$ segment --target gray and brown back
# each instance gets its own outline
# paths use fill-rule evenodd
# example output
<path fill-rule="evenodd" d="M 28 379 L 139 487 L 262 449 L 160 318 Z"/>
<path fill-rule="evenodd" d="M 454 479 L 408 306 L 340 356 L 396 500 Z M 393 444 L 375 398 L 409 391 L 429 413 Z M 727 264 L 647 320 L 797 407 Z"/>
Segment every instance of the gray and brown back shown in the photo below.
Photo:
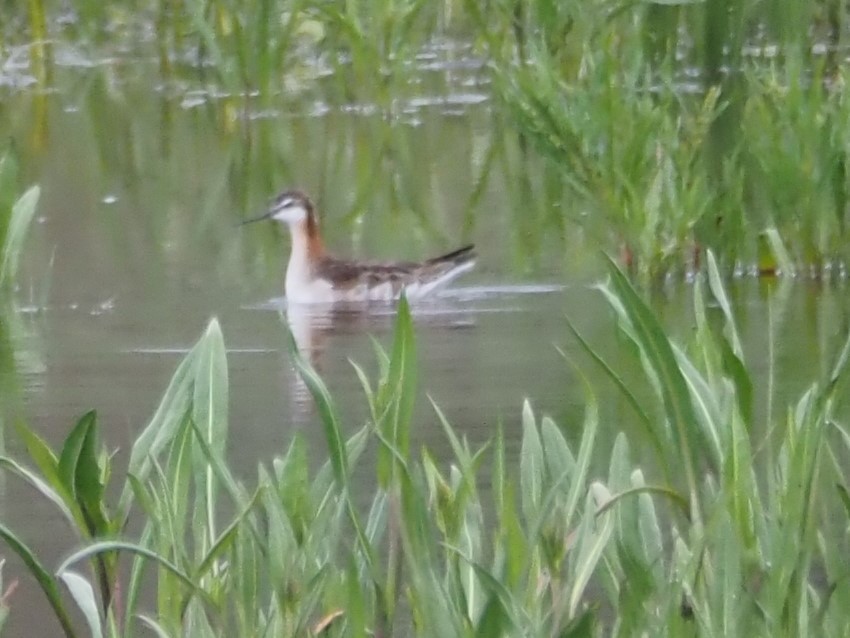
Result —
<path fill-rule="evenodd" d="M 419 299 L 440 288 L 474 267 L 477 255 L 474 250 L 474 245 L 470 244 L 446 254 L 420 262 L 401 261 L 391 262 L 359 261 L 336 258 L 326 254 L 316 260 L 314 275 L 329 282 L 340 295 L 352 301 L 364 299 L 371 300 L 390 300 L 398 298 L 403 289 L 409 300 Z"/>

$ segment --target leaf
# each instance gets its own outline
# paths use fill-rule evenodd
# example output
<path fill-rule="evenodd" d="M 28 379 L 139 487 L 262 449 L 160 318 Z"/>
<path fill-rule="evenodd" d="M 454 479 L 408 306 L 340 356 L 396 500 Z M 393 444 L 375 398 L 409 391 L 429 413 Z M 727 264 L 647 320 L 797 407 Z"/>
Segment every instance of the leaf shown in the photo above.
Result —
<path fill-rule="evenodd" d="M 193 418 L 210 450 L 220 457 L 226 447 L 227 435 L 228 393 L 228 371 L 225 345 L 219 322 L 214 318 L 210 322 L 204 335 L 196 347 L 197 352 L 194 373 Z"/>
<path fill-rule="evenodd" d="M 78 507 L 61 483 L 55 489 L 29 469 L 8 457 L 0 457 L 0 467 L 4 467 L 18 475 L 54 504 L 62 513 L 67 521 L 73 528 L 77 530 L 81 515 Z"/>
<path fill-rule="evenodd" d="M 560 429 L 550 417 L 544 417 L 541 424 L 541 438 L 550 480 L 565 473 L 572 476 L 576 461 Z"/>
<path fill-rule="evenodd" d="M 75 572 L 69 571 L 65 571 L 60 577 L 65 584 L 84 616 L 91 631 L 92 638 L 102 638 L 103 635 L 97 600 L 93 589 L 90 583 L 83 577 Z"/>
<path fill-rule="evenodd" d="M 59 477 L 58 467 L 59 465 L 58 459 L 46 442 L 34 431 L 21 421 L 15 421 L 16 431 L 23 440 L 29 455 L 42 475 L 53 488 L 60 486 L 64 489 L 64 485 Z"/>
<path fill-rule="evenodd" d="M 594 503 L 603 505 L 611 498 L 605 486 L 596 481 L 591 487 L 587 500 L 588 505 L 585 509 L 585 519 L 579 531 L 578 551 L 572 588 L 569 599 L 569 618 L 575 617 L 581 599 L 614 528 L 614 517 L 607 513 L 600 515 L 598 525 L 594 526 L 589 519 L 597 518 L 590 510 Z"/>
<path fill-rule="evenodd" d="M 197 488 L 202 500 L 206 515 L 203 552 L 213 545 L 216 534 L 215 504 L 216 500 L 216 483 L 212 459 L 221 460 L 226 445 L 227 435 L 228 395 L 228 375 L 226 353 L 222 332 L 218 320 L 214 318 L 209 322 L 206 332 L 196 347 L 196 355 L 194 375 L 194 390 L 192 404 L 192 420 L 196 432 L 207 451 L 196 451 L 194 458 L 197 467 L 203 468 L 203 472 L 196 473 Z"/>
<path fill-rule="evenodd" d="M 700 429 L 705 442 L 711 446 L 705 452 L 711 452 L 714 458 L 721 458 L 723 451 L 721 440 L 725 423 L 721 411 L 721 407 L 718 401 L 720 395 L 710 386 L 708 382 L 683 351 L 677 346 L 673 346 L 679 368 L 690 392 L 691 402 L 695 416 L 699 419 Z"/>
<path fill-rule="evenodd" d="M 68 491 L 77 501 L 76 477 L 77 465 L 89 430 L 97 420 L 95 411 L 90 411 L 80 418 L 65 440 L 60 456 L 58 469 L 60 478 Z"/>
<path fill-rule="evenodd" d="M 326 386 L 314 369 L 303 357 L 299 351 L 292 332 L 288 330 L 289 351 L 298 372 L 311 394 L 318 410 L 322 424 L 335 480 L 341 488 L 348 488 L 349 466 L 346 445 L 342 436 L 341 427 L 333 400 Z"/>
<path fill-rule="evenodd" d="M 340 609 L 336 609 L 322 617 L 320 620 L 315 623 L 311 629 L 311 635 L 318 635 L 324 633 L 336 619 L 344 615 L 344 611 Z"/>
<path fill-rule="evenodd" d="M 692 512 L 695 522 L 699 522 L 701 518 L 696 473 L 697 450 L 707 449 L 702 435 L 696 427 L 697 420 L 687 385 L 671 345 L 657 319 L 645 302 L 641 300 L 634 289 L 613 261 L 609 259 L 609 271 L 612 287 L 635 332 L 634 337 L 659 381 L 665 410 L 672 425 L 680 461 L 683 465 L 690 495 Z M 709 455 L 708 460 L 714 461 Z"/>
<path fill-rule="evenodd" d="M 15 534 L 0 522 L 0 536 L 23 562 L 45 594 L 66 636 L 72 638 L 76 636 L 69 616 L 64 606 L 56 580 L 43 566 L 27 545 L 22 542 Z"/>
<path fill-rule="evenodd" d="M 358 455 L 365 444 L 366 428 L 361 429 L 346 443 L 343 438 L 340 424 L 332 398 L 326 386 L 310 364 L 303 357 L 299 351 L 292 332 L 288 331 L 289 351 L 297 370 L 314 399 L 321 419 L 330 457 L 329 462 L 338 488 L 342 491 L 348 515 L 374 583 L 379 583 L 374 558 L 374 551 L 365 534 L 358 510 L 352 501 L 349 480 L 349 449 Z M 317 484 L 321 477 L 317 477 Z"/>
<path fill-rule="evenodd" d="M 582 638 L 595 636 L 596 616 L 594 609 L 587 609 L 575 618 L 570 621 L 558 637 L 560 638 Z"/>
<path fill-rule="evenodd" d="M 665 475 L 669 477 L 670 471 L 662 442 L 662 438 L 649 415 L 641 406 L 635 395 L 629 386 L 613 369 L 597 351 L 592 348 L 568 318 L 567 325 L 584 350 L 602 369 L 623 395 L 629 405 L 638 417 L 639 421 L 653 446 L 658 456 L 662 461 Z M 558 352 L 569 361 L 567 354 L 558 347 Z M 620 303 L 615 302 L 621 307 Z"/>
<path fill-rule="evenodd" d="M 847 518 L 850 519 L 850 496 L 847 489 L 844 485 L 838 484 L 837 483 L 836 488 L 841 502 L 844 507 Z"/>
<path fill-rule="evenodd" d="M 7 285 L 14 281 L 17 273 L 19 259 L 30 225 L 35 213 L 40 194 L 39 186 L 33 186 L 24 193 L 13 206 L 2 250 L 2 262 L 0 262 L 0 284 Z"/>
<path fill-rule="evenodd" d="M 482 613 L 475 628 L 475 638 L 486 638 L 502 636 L 511 626 L 510 618 L 499 596 L 492 592 L 489 596 Z"/>
<path fill-rule="evenodd" d="M 381 433 L 392 445 L 402 458 L 409 458 L 410 427 L 416 394 L 416 350 L 411 313 L 406 297 L 402 294 L 398 304 L 393 343 L 386 383 L 378 393 L 378 405 L 386 410 L 386 415 L 381 421 Z M 380 486 L 386 488 L 392 475 L 396 470 L 392 455 L 384 450 L 379 452 L 377 473 Z"/>
<path fill-rule="evenodd" d="M 450 444 L 455 457 L 463 469 L 464 475 L 471 471 L 471 464 L 472 460 L 467 451 L 458 438 L 457 435 L 443 412 L 432 398 L 433 397 L 427 396 L 434 410 Z"/>
<path fill-rule="evenodd" d="M 190 407 L 198 345 L 196 345 L 178 366 L 152 419 L 136 439 L 132 447 L 127 471 L 141 481 L 145 481 L 151 469 L 151 462 L 173 438 L 178 429 L 185 423 L 185 419 Z M 126 516 L 132 495 L 132 490 L 129 484 L 124 486 L 119 507 L 122 517 Z"/>
<path fill-rule="evenodd" d="M 142 615 L 137 615 L 138 619 L 150 629 L 155 633 L 158 638 L 171 638 L 170 634 L 156 621 L 148 616 Z"/>
<path fill-rule="evenodd" d="M 489 594 L 487 603 L 483 611 L 476 628 L 476 636 L 499 635 L 504 631 L 515 628 L 516 623 L 512 615 L 510 603 L 512 599 L 511 593 L 504 583 L 496 577 L 480 564 L 456 548 L 449 547 L 448 549 L 454 552 L 464 561 L 473 568 L 484 590 Z M 482 624 L 487 629 L 500 632 L 496 634 L 486 634 L 482 629 Z M 498 608 L 492 608 L 494 596 L 498 601 Z"/>
<path fill-rule="evenodd" d="M 727 331 L 727 336 L 730 341 L 735 355 L 739 360 L 743 360 L 744 356 L 743 348 L 740 341 L 729 299 L 724 288 L 715 257 L 712 250 L 706 250 L 709 289 L 723 312 L 726 321 Z"/>
<path fill-rule="evenodd" d="M 581 440 L 575 466 L 570 477 L 570 486 L 567 496 L 565 515 L 567 526 L 572 525 L 573 516 L 577 510 L 581 496 L 585 492 L 592 452 L 594 447 L 599 423 L 598 403 L 587 379 L 581 376 L 585 391 L 586 409 Z"/>
<path fill-rule="evenodd" d="M 104 554 L 115 552 L 125 552 L 144 557 L 156 563 L 173 575 L 187 587 L 198 595 L 208 604 L 212 604 L 209 595 L 195 581 L 172 562 L 150 549 L 133 543 L 121 541 L 98 541 L 73 553 L 61 563 L 56 572 L 60 577 L 75 563 Z"/>
<path fill-rule="evenodd" d="M 95 413 L 91 412 L 91 423 L 88 427 L 78 458 L 74 477 L 76 496 L 91 527 L 90 531 L 93 536 L 106 534 L 110 532 L 104 497 L 103 470 L 98 449 L 99 440 Z"/>
<path fill-rule="evenodd" d="M 522 416 L 523 433 L 520 456 L 520 484 L 523 513 L 527 521 L 535 520 L 538 516 L 541 502 L 544 465 L 544 456 L 534 416 L 529 401 L 525 400 L 523 405 Z"/>
<path fill-rule="evenodd" d="M 686 516 L 688 513 L 688 502 L 686 498 L 671 488 L 664 486 L 640 485 L 622 491 L 614 495 L 609 494 L 607 499 L 596 512 L 597 516 L 606 512 L 623 499 L 631 496 L 643 494 L 656 494 L 665 496 L 681 509 Z"/>
<path fill-rule="evenodd" d="M 737 356 L 726 340 L 720 340 L 719 345 L 722 358 L 723 371 L 732 381 L 735 387 L 738 410 L 745 423 L 751 424 L 754 412 L 753 401 L 754 387 L 746 366 L 743 360 Z"/>
<path fill-rule="evenodd" d="M 216 540 L 207 554 L 196 568 L 195 573 L 195 577 L 199 579 L 205 575 L 218 557 L 224 553 L 234 540 L 240 527 L 251 512 L 265 490 L 264 486 L 260 486 L 256 490 L 244 508 L 227 526 Z"/>

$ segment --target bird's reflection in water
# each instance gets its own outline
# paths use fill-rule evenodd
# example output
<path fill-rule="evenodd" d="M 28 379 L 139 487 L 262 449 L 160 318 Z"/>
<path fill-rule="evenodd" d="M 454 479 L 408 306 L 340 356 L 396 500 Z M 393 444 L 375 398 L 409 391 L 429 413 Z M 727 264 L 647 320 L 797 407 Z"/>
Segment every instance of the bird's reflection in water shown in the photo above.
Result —
<path fill-rule="evenodd" d="M 395 314 L 394 306 L 388 304 L 377 309 L 360 304 L 318 304 L 314 305 L 292 304 L 286 306 L 284 319 L 287 324 L 299 354 L 322 377 L 325 373 L 325 363 L 328 356 L 332 356 L 327 350 L 333 339 L 340 336 L 357 334 L 374 335 L 391 329 Z M 290 401 L 298 420 L 306 420 L 315 413 L 313 398 L 305 381 L 297 371 L 293 370 L 290 383 Z"/>
<path fill-rule="evenodd" d="M 286 308 L 286 320 L 300 355 L 320 373 L 322 368 L 322 357 L 330 337 L 336 335 L 382 332 L 391 326 L 395 315 L 394 307 L 389 305 L 380 305 L 380 312 L 375 312 L 372 306 L 365 306 L 360 304 L 304 305 L 292 304 Z"/>
<path fill-rule="evenodd" d="M 337 304 L 328 305 L 287 305 L 285 309 L 285 319 L 300 355 L 321 376 L 326 358 L 334 356 L 326 351 L 333 338 L 348 335 L 376 336 L 392 331 L 396 316 L 396 306 L 392 304 Z M 474 317 L 462 308 L 437 302 L 421 303 L 410 306 L 418 330 L 424 327 L 431 329 L 454 329 L 475 327 Z M 299 417 L 304 417 L 313 412 L 313 401 L 308 387 L 297 372 L 293 377 L 290 397 Z"/>

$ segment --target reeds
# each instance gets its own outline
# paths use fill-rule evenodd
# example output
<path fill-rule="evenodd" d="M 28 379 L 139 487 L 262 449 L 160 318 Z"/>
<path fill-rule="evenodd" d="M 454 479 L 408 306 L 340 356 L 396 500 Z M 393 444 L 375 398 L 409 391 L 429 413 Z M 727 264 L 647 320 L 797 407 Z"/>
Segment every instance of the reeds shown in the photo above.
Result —
<path fill-rule="evenodd" d="M 398 116 L 400 102 L 419 78 L 417 59 L 426 44 L 447 37 L 473 41 L 489 61 L 496 97 L 518 133 L 554 164 L 571 205 L 561 207 L 570 222 L 587 226 L 606 250 L 621 252 L 621 261 L 645 279 L 698 271 L 703 249 L 711 247 L 726 272 L 830 277 L 847 272 L 847 145 L 850 134 L 846 81 L 839 61 L 846 38 L 846 9 L 835 0 L 806 3 L 784 0 L 764 6 L 750 0 L 640 4 L 605 2 L 583 5 L 546 1 L 504 0 L 488 3 L 372 0 L 366 3 L 265 0 L 254 6 L 232 0 L 133 2 L 108 13 L 94 2 L 78 4 L 73 28 L 47 34 L 49 5 L 33 0 L 27 4 L 31 40 L 88 38 L 101 43 L 106 26 L 155 18 L 156 45 L 163 79 L 174 87 L 190 87 L 222 105 L 222 117 L 230 129 L 253 109 L 285 108 L 294 97 L 319 91 L 323 102 L 359 108 L 391 118 Z M 37 49 L 33 64 L 49 68 L 49 50 Z M 110 28 L 111 38 L 128 38 L 135 30 Z"/>
<path fill-rule="evenodd" d="M 603 3 L 574 12 L 567 5 L 495 3 L 496 10 L 483 13 L 467 2 L 493 64 L 497 91 L 523 135 L 558 166 L 580 204 L 572 208 L 590 213 L 587 227 L 606 222 L 611 228 L 605 247 L 620 249 L 624 263 L 645 278 L 699 270 L 701 249 L 710 247 L 729 271 L 763 274 L 810 275 L 827 279 L 847 264 L 846 142 L 850 128 L 843 113 L 847 100 L 844 77 L 835 62 L 836 42 L 842 41 L 843 10 L 833 3 L 780 2 L 761 13 L 755 3 L 722 1 L 626 7 Z"/>

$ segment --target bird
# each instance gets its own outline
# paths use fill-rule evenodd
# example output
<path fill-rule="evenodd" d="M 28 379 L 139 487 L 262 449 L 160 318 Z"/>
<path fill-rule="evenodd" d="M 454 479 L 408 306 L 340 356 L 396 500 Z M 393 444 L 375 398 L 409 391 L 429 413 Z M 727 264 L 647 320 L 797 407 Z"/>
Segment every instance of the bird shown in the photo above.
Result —
<path fill-rule="evenodd" d="M 477 255 L 472 243 L 442 255 L 419 262 L 407 261 L 382 262 L 353 260 L 334 257 L 326 251 L 320 232 L 316 206 L 304 191 L 292 189 L 282 192 L 274 198 L 268 210 L 261 216 L 246 220 L 242 224 L 271 220 L 287 224 L 292 241 L 290 254 L 285 277 L 285 296 L 288 302 L 300 304 L 383 302 L 397 300 L 403 291 L 409 301 L 417 300 L 442 287 L 474 267 Z"/>

